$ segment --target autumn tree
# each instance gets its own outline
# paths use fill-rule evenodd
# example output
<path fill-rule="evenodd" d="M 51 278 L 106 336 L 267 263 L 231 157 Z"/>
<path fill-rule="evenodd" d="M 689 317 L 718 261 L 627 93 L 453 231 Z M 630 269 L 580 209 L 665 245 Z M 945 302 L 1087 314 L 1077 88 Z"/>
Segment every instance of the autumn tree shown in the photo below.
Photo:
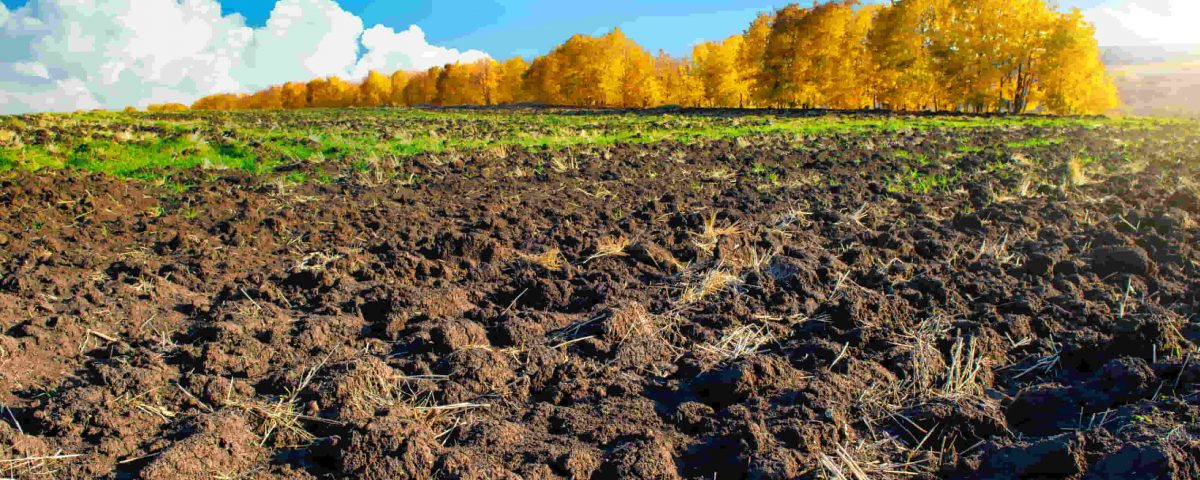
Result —
<path fill-rule="evenodd" d="M 970 111 L 1023 111 L 1032 87 L 1032 67 L 1039 61 L 1054 14 L 1044 0 L 949 0 L 940 13 L 938 31 L 932 39 L 936 59 L 951 97 L 957 99 L 963 108 Z"/>
<path fill-rule="evenodd" d="M 867 46 L 871 59 L 869 75 L 878 106 L 898 110 L 921 110 L 934 108 L 945 103 L 944 76 L 936 67 L 931 42 L 937 29 L 939 16 L 945 9 L 945 0 L 899 0 L 892 5 L 881 9 L 878 13 L 868 37 Z"/>
<path fill-rule="evenodd" d="M 282 87 L 271 87 L 269 88 L 240 98 L 238 108 L 246 109 L 267 110 L 279 109 L 283 108 L 283 91 Z"/>
<path fill-rule="evenodd" d="M 629 108 L 644 108 L 661 105 L 664 94 L 663 89 L 656 76 L 654 60 L 650 53 L 621 34 L 622 39 L 612 54 L 621 57 L 615 64 L 617 69 L 621 72 L 620 81 L 620 98 L 618 106 Z"/>
<path fill-rule="evenodd" d="M 186 111 L 190 108 L 186 105 L 178 103 L 165 103 L 163 104 L 151 104 L 147 106 L 147 111 L 152 113 L 165 112 L 181 112 Z"/>
<path fill-rule="evenodd" d="M 662 103 L 690 107 L 699 107 L 704 105 L 705 99 L 704 85 L 699 75 L 697 75 L 690 59 L 676 59 L 661 50 L 655 58 L 655 70 L 657 80 L 663 91 Z"/>
<path fill-rule="evenodd" d="M 767 100 L 763 70 L 767 45 L 775 17 L 773 13 L 762 13 L 757 16 L 743 35 L 742 47 L 739 52 L 738 57 L 739 70 L 742 76 L 742 82 L 747 86 L 748 98 L 738 106 L 746 106 L 764 104 Z"/>
<path fill-rule="evenodd" d="M 435 66 L 424 72 L 419 72 L 411 77 L 404 90 L 404 104 L 412 106 L 433 104 L 437 98 L 438 94 L 438 81 L 442 74 L 442 67 Z"/>
<path fill-rule="evenodd" d="M 653 57 L 617 28 L 602 37 L 575 35 L 544 57 L 535 60 L 527 75 L 526 88 L 534 99 L 544 103 L 584 106 L 646 107 L 659 104 L 664 95 L 655 73 L 655 62 Z"/>
<path fill-rule="evenodd" d="M 1056 19 L 1047 37 L 1044 57 L 1040 63 L 1034 66 L 1039 92 L 1049 110 L 1061 114 L 1095 114 L 1107 112 L 1119 105 L 1117 91 L 1102 62 L 1093 26 L 1085 21 L 1079 9 L 1074 9 Z"/>
<path fill-rule="evenodd" d="M 563 93 L 561 74 L 562 68 L 559 63 L 560 56 L 550 55 L 535 58 L 525 75 L 523 86 L 526 95 L 533 101 L 545 104 L 558 105 L 567 105 L 566 97 Z"/>
<path fill-rule="evenodd" d="M 807 92 L 802 92 L 804 79 L 802 33 L 805 19 L 811 11 L 793 3 L 776 12 L 764 50 L 763 63 L 757 79 L 762 99 L 769 104 L 794 106 L 801 105 Z"/>
<path fill-rule="evenodd" d="M 806 8 L 790 5 L 778 11 L 767 40 L 763 69 L 759 76 L 767 100 L 772 104 L 808 107 L 856 108 L 865 106 L 867 95 L 863 86 L 867 81 L 864 68 L 867 64 L 866 42 L 873 10 L 869 8 L 856 12 L 857 0 L 839 0 Z"/>
<path fill-rule="evenodd" d="M 432 103 L 438 105 L 477 105 L 483 103 L 483 95 L 472 83 L 471 74 L 472 66 L 457 63 L 446 65 L 440 72 L 436 82 L 436 94 Z"/>
<path fill-rule="evenodd" d="M 510 59 L 500 65 L 498 82 L 494 101 L 498 104 L 508 104 L 524 102 L 528 99 L 525 86 L 525 76 L 529 69 L 529 65 L 522 57 L 518 56 Z"/>
<path fill-rule="evenodd" d="M 742 65 L 738 60 L 745 43 L 743 36 L 737 35 L 728 38 L 721 42 L 703 42 L 693 47 L 692 57 L 695 67 L 695 73 L 699 78 L 703 87 L 706 106 L 723 107 L 736 107 L 744 105 L 748 99 L 750 91 L 748 77 L 741 69 Z"/>
<path fill-rule="evenodd" d="M 615 90 L 615 85 L 605 85 L 601 74 L 606 69 L 600 54 L 601 49 L 596 38 L 584 35 L 575 35 L 553 50 L 549 54 L 535 62 L 530 71 L 530 88 L 539 102 L 550 104 L 585 106 L 600 106 L 605 100 L 604 91 L 608 89 Z"/>
<path fill-rule="evenodd" d="M 586 106 L 610 106 L 619 103 L 622 73 L 619 69 L 620 58 L 617 48 L 616 35 L 624 36 L 615 31 L 600 38 L 578 35 L 569 40 L 563 54 L 567 68 L 563 70 L 563 92 L 571 104 Z"/>
<path fill-rule="evenodd" d="M 333 106 L 331 100 L 333 90 L 328 79 L 324 78 L 318 78 L 309 81 L 306 85 L 307 97 L 307 104 L 312 107 L 326 107 Z"/>
<path fill-rule="evenodd" d="M 199 110 L 213 110 L 226 111 L 240 108 L 239 106 L 241 95 L 225 93 L 223 94 L 216 94 L 204 97 L 193 103 L 192 109 Z"/>
<path fill-rule="evenodd" d="M 371 69 L 363 81 L 358 87 L 356 101 L 358 105 L 370 107 L 384 106 L 390 103 L 392 96 L 392 83 L 391 78 Z"/>
<path fill-rule="evenodd" d="M 289 82 L 284 84 L 281 90 L 281 98 L 282 108 L 293 109 L 307 108 L 309 106 L 307 86 L 303 83 Z"/>
<path fill-rule="evenodd" d="M 332 76 L 327 78 L 311 80 L 307 85 L 309 106 L 318 108 L 336 108 L 353 106 L 359 89 L 336 76 Z"/>
<path fill-rule="evenodd" d="M 478 92 L 477 95 L 480 102 L 476 104 L 489 105 L 494 105 L 498 104 L 499 89 L 501 76 L 501 67 L 499 63 L 492 59 L 488 58 L 477 61 L 469 65 L 469 69 L 471 88 Z"/>
<path fill-rule="evenodd" d="M 398 70 L 392 74 L 390 78 L 391 88 L 391 98 L 389 99 L 389 103 L 394 106 L 404 105 L 405 103 L 403 96 L 404 90 L 408 83 L 411 75 L 407 72 L 402 70 Z"/>

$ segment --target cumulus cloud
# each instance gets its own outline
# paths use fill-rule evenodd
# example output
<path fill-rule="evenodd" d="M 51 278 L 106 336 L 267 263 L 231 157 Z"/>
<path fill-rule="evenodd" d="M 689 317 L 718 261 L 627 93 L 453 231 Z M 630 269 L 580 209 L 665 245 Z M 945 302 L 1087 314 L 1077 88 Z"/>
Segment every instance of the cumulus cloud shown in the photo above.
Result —
<path fill-rule="evenodd" d="M 1087 18 L 1096 25 L 1098 41 L 1103 45 L 1120 46 L 1166 45 L 1200 44 L 1200 30 L 1195 27 L 1196 19 L 1200 19 L 1200 1 L 1194 0 L 1113 0 L 1107 3 L 1084 11 Z"/>
<path fill-rule="evenodd" d="M 486 53 L 476 50 L 469 50 L 465 52 L 429 44 L 424 31 L 414 24 L 406 30 L 397 32 L 387 26 L 377 25 L 362 34 L 362 44 L 368 50 L 355 67 L 354 77 L 363 77 L 371 70 L 424 70 L 432 67 L 457 61 L 470 62 L 488 58 Z"/>
<path fill-rule="evenodd" d="M 359 39 L 363 31 L 363 23 L 360 18 L 344 10 L 332 0 L 280 0 L 273 9 L 264 27 L 254 31 L 252 43 L 245 53 L 239 77 L 248 83 L 251 88 L 260 88 L 274 83 L 332 75 L 345 75 L 355 64 L 359 55 Z"/>
<path fill-rule="evenodd" d="M 380 25 L 365 30 L 361 19 L 342 8 L 335 0 L 278 0 L 263 28 L 249 28 L 242 16 L 224 14 L 217 0 L 32 0 L 24 6 L 10 11 L 0 3 L 0 113 L 108 108 L 167 102 L 188 103 L 207 93 L 253 91 L 274 84 L 331 75 L 359 78 L 369 70 L 423 69 L 440 63 L 476 60 L 487 56 L 479 51 L 462 52 L 428 44 L 422 30 L 414 25 L 401 33 Z"/>

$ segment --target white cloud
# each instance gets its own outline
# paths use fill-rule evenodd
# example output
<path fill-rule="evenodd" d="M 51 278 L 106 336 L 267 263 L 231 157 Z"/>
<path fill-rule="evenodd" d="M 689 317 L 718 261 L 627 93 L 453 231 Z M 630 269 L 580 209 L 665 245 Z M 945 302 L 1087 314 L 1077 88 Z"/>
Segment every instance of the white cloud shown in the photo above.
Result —
<path fill-rule="evenodd" d="M 93 97 L 89 88 L 82 80 L 74 79 L 68 79 L 37 84 L 31 88 L 11 88 L 4 83 L 0 81 L 0 109 L 13 112 L 44 111 L 68 111 L 101 108 L 101 104 Z"/>
<path fill-rule="evenodd" d="M 362 34 L 362 43 L 368 52 L 363 56 L 354 69 L 353 77 L 364 77 L 370 70 L 387 71 L 399 69 L 414 70 L 424 70 L 432 67 L 457 61 L 470 62 L 489 57 L 486 53 L 476 50 L 469 50 L 465 52 L 429 44 L 424 31 L 414 24 L 406 30 L 399 32 L 381 25 L 376 25 Z"/>
<path fill-rule="evenodd" d="M 254 89 L 291 80 L 305 80 L 321 76 L 344 75 L 353 67 L 358 58 L 360 37 L 363 31 L 363 23 L 360 18 L 344 10 L 334 0 L 279 0 L 263 28 L 255 30 L 252 44 L 246 53 L 239 77 L 243 79 Z"/>
<path fill-rule="evenodd" d="M 1200 44 L 1200 30 L 1196 26 L 1196 22 L 1200 17 L 1200 0 L 1113 0 L 1105 4 L 1085 10 L 1086 17 L 1096 25 L 1098 39 L 1101 45 L 1117 46 Z"/>
<path fill-rule="evenodd" d="M 47 67 L 43 64 L 35 62 L 18 62 L 13 64 L 13 71 L 17 73 L 31 77 L 46 79 L 50 79 L 50 75 Z"/>
<path fill-rule="evenodd" d="M 279 0 L 263 28 L 249 28 L 240 15 L 224 15 L 217 0 L 31 0 L 27 5 L 10 11 L 0 3 L 0 113 L 108 108 L 167 102 L 189 103 L 208 93 L 250 91 L 286 81 L 304 81 L 318 76 L 339 75 L 357 78 L 370 69 L 387 70 L 422 68 L 458 60 L 469 61 L 487 56 L 477 51 L 462 52 L 428 44 L 422 30 L 415 26 L 399 33 L 380 25 L 364 31 L 362 19 L 345 10 L 334 0 Z"/>

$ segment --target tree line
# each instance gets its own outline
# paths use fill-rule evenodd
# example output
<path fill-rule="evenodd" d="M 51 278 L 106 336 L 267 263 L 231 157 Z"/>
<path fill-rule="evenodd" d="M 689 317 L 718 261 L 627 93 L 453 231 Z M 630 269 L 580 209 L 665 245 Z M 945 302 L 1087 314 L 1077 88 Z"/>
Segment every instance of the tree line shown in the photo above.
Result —
<path fill-rule="evenodd" d="M 438 105 L 442 106 L 535 103 L 567 106 L 641 108 L 668 105 L 694 107 L 874 109 L 1022 113 L 1032 111 L 1066 114 L 1102 113 L 1118 106 L 1116 89 L 1101 60 L 1093 26 L 1084 20 L 1079 9 L 1059 13 L 1047 0 L 896 0 L 889 5 L 860 5 L 859 0 L 836 0 L 805 7 L 795 4 L 757 16 L 744 32 L 719 41 L 696 44 L 690 55 L 679 59 L 660 52 L 654 56 L 617 29 L 603 36 L 576 35 L 530 63 L 519 57 L 500 62 L 492 59 L 440 66 L 421 72 L 398 71 L 388 75 L 373 71 L 359 83 L 332 77 L 288 83 L 251 94 L 217 94 L 200 99 L 190 108 L 207 110 L 316 108 Z"/>

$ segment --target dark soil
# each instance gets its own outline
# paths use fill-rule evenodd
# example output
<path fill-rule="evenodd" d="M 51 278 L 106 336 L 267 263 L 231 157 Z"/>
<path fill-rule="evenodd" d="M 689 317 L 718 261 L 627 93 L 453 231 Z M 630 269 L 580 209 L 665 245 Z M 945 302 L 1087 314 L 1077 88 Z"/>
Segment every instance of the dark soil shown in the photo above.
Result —
<path fill-rule="evenodd" d="M 1195 355 L 1200 307 L 1200 136 L 1169 125 L 1156 129 L 1021 128 L 840 134 L 807 138 L 757 137 L 729 141 L 418 156 L 408 161 L 417 177 L 355 173 L 337 181 L 288 187 L 262 178 L 200 170 L 188 174 L 200 186 L 185 192 L 76 172 L 21 173 L 0 182 L 0 475 L 70 478 L 973 478 L 1200 479 L 1200 355 Z M 1086 182 L 1071 176 L 1068 162 L 1087 153 Z M 1062 144 L 1018 149 L 1012 144 L 1038 138 L 1063 138 Z M 612 256 L 596 255 L 603 242 L 628 239 Z"/>

